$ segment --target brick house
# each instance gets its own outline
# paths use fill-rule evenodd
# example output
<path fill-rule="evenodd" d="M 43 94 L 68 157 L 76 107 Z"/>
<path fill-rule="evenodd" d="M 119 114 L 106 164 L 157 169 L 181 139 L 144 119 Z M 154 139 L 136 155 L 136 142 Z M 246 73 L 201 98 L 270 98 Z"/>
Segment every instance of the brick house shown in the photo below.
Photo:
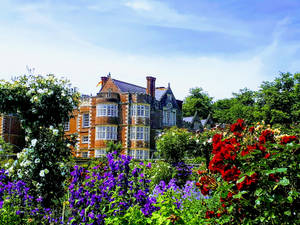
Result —
<path fill-rule="evenodd" d="M 19 120 L 15 115 L 11 114 L 8 115 L 0 114 L 0 136 L 4 141 L 12 144 L 14 148 L 14 151 L 19 151 L 24 147 L 25 141 L 24 132 L 20 125 L 20 121 Z"/>
<path fill-rule="evenodd" d="M 156 78 L 150 76 L 146 77 L 147 86 L 146 88 L 114 79 L 109 75 L 105 77 L 101 77 L 102 87 L 96 96 L 92 96 L 82 95 L 79 109 L 74 111 L 74 116 L 65 126 L 66 136 L 74 133 L 78 133 L 78 140 L 76 148 L 74 152 L 77 157 L 98 157 L 105 154 L 106 145 L 108 141 L 120 142 L 123 148 L 121 153 L 130 155 L 138 159 L 146 159 L 151 158 L 155 149 L 155 137 L 165 128 L 173 126 L 182 127 L 182 101 L 176 100 L 169 85 L 167 88 L 163 87 L 155 87 Z"/>

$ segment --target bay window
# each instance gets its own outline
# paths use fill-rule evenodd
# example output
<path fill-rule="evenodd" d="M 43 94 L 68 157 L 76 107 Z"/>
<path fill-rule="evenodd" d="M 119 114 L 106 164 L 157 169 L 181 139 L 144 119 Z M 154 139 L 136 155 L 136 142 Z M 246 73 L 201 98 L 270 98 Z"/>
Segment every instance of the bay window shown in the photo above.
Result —
<path fill-rule="evenodd" d="M 117 126 L 96 126 L 96 140 L 117 140 Z"/>
<path fill-rule="evenodd" d="M 97 116 L 97 117 L 104 116 L 113 117 L 117 117 L 118 115 L 118 105 L 116 104 L 98 104 L 96 109 L 97 113 L 96 112 Z"/>
<path fill-rule="evenodd" d="M 148 105 L 132 104 L 131 107 L 131 116 L 142 117 L 144 117 L 149 118 L 150 116 L 150 106 Z"/>
<path fill-rule="evenodd" d="M 129 150 L 129 156 L 130 156 L 135 159 L 149 159 L 149 151 L 147 150 L 140 150 L 136 149 L 138 150 Z"/>
<path fill-rule="evenodd" d="M 131 129 L 131 140 L 140 140 L 149 141 L 150 131 L 149 127 L 136 126 L 132 126 Z"/>

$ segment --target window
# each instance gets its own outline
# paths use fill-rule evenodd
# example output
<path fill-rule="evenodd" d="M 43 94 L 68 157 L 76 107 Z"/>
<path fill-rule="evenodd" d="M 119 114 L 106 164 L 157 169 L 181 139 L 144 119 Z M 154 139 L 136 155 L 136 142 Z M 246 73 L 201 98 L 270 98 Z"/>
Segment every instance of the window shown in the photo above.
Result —
<path fill-rule="evenodd" d="M 88 152 L 82 152 L 81 155 L 81 157 L 86 158 L 88 158 L 89 155 Z"/>
<path fill-rule="evenodd" d="M 97 126 L 96 129 L 96 140 L 117 140 L 117 127 L 115 126 Z"/>
<path fill-rule="evenodd" d="M 172 101 L 172 94 L 167 94 L 167 99 L 170 101 Z"/>
<path fill-rule="evenodd" d="M 103 116 L 116 117 L 118 116 L 118 105 L 114 104 L 98 104 L 97 107 L 97 117 Z"/>
<path fill-rule="evenodd" d="M 84 115 L 83 113 L 82 122 L 82 127 L 89 127 L 89 115 L 90 114 L 86 113 Z"/>
<path fill-rule="evenodd" d="M 150 116 L 150 106 L 148 105 L 144 105 L 135 104 L 131 105 L 131 116 L 144 117 L 145 117 L 149 118 Z"/>
<path fill-rule="evenodd" d="M 149 151 L 147 150 L 129 150 L 129 156 L 130 156 L 135 159 L 149 159 Z"/>
<path fill-rule="evenodd" d="M 104 149 L 99 149 L 95 150 L 95 157 L 97 158 L 101 157 L 106 156 L 106 150 Z"/>
<path fill-rule="evenodd" d="M 83 136 L 82 139 L 82 143 L 88 143 L 89 141 L 89 137 L 87 136 Z"/>
<path fill-rule="evenodd" d="M 175 126 L 176 124 L 176 111 L 164 110 L 163 111 L 163 125 L 166 126 Z"/>
<path fill-rule="evenodd" d="M 135 126 L 131 127 L 131 140 L 140 140 L 149 141 L 149 127 L 148 127 Z"/>
<path fill-rule="evenodd" d="M 64 125 L 64 131 L 69 131 L 70 129 L 70 122 L 68 121 L 69 122 L 65 122 Z"/>

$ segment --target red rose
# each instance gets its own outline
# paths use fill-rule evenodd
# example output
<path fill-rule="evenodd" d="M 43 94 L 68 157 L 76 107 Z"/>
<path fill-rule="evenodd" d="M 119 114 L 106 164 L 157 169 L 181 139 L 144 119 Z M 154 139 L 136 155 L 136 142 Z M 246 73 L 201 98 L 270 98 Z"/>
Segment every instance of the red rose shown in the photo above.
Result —
<path fill-rule="evenodd" d="M 286 144 L 292 142 L 292 141 L 296 141 L 297 139 L 297 137 L 295 136 L 283 136 L 281 139 L 281 144 Z"/>
<path fill-rule="evenodd" d="M 208 210 L 207 209 L 205 218 L 209 219 L 210 218 L 211 218 L 215 216 L 215 212 L 213 211 Z"/>

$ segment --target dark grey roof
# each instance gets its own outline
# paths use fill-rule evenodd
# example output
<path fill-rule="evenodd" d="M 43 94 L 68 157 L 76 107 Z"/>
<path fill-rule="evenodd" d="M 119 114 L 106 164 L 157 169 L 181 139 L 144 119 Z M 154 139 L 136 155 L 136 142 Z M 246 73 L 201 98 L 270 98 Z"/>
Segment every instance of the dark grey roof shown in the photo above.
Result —
<path fill-rule="evenodd" d="M 183 121 L 185 122 L 192 123 L 193 117 L 193 116 L 189 117 L 183 117 Z"/>
<path fill-rule="evenodd" d="M 203 126 L 207 124 L 207 119 L 203 120 L 201 120 L 201 123 Z"/>
<path fill-rule="evenodd" d="M 115 84 L 117 85 L 121 92 L 138 93 L 142 93 L 146 94 L 146 88 L 145 88 L 132 84 L 117 80 L 113 79 L 112 79 Z"/>
<path fill-rule="evenodd" d="M 165 93 L 167 91 L 166 87 L 165 89 L 158 88 L 160 89 L 156 89 L 155 92 L 155 96 L 156 100 L 160 101 L 162 97 Z"/>

